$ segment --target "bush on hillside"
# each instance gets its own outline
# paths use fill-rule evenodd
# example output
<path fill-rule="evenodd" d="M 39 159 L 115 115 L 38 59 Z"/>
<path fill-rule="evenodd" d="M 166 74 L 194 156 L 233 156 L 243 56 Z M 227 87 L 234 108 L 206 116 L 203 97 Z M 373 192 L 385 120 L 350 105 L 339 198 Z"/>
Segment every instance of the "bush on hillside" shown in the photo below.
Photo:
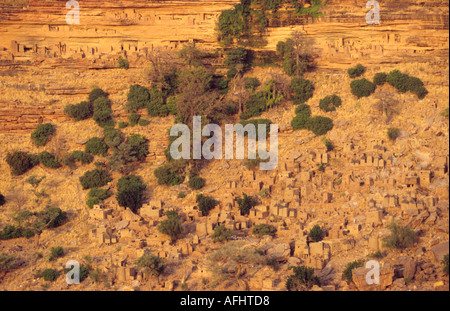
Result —
<path fill-rule="evenodd" d="M 366 97 L 370 96 L 375 90 L 376 88 L 375 84 L 364 78 L 362 79 L 352 81 L 350 85 L 352 94 L 356 96 L 357 98 Z"/>
<path fill-rule="evenodd" d="M 56 168 L 54 169 L 61 167 L 61 165 L 54 155 L 53 155 L 46 151 L 42 151 L 44 152 L 39 153 L 38 158 L 39 158 L 39 162 L 45 166 L 51 168 Z"/>
<path fill-rule="evenodd" d="M 146 107 L 146 106 L 150 99 L 150 93 L 147 88 L 141 86 L 137 84 L 130 86 L 129 92 L 127 96 L 127 100 L 126 109 L 130 112 L 136 112 L 138 109 Z"/>
<path fill-rule="evenodd" d="M 31 138 L 36 146 L 43 146 L 49 141 L 51 136 L 54 134 L 55 130 L 54 126 L 50 123 L 46 123 L 44 124 L 39 124 L 36 129 L 31 134 Z"/>
<path fill-rule="evenodd" d="M 294 78 L 291 80 L 290 87 L 291 89 L 294 94 L 293 96 L 293 100 L 294 104 L 300 104 L 304 103 L 310 99 L 313 95 L 314 88 L 312 83 L 309 80 L 301 78 Z"/>
<path fill-rule="evenodd" d="M 337 107 L 341 106 L 342 102 L 341 98 L 338 96 L 334 94 L 332 95 L 327 96 L 319 101 L 319 108 L 326 112 L 328 112 L 335 111 Z"/>
<path fill-rule="evenodd" d="M 306 125 L 307 129 L 311 130 L 316 136 L 324 135 L 325 134 L 333 128 L 333 123 L 332 119 L 325 117 L 319 116 L 315 116 L 310 118 L 306 121 Z"/>
<path fill-rule="evenodd" d="M 88 171 L 82 176 L 79 179 L 83 189 L 98 188 L 102 187 L 109 183 L 112 179 L 110 175 L 104 170 L 97 169 L 93 169 L 95 170 Z"/>
<path fill-rule="evenodd" d="M 92 117 L 93 115 L 93 107 L 91 103 L 86 101 L 84 101 L 74 105 L 70 104 L 65 107 L 64 112 L 68 117 L 72 118 L 76 121 L 79 121 L 87 119 Z"/>
<path fill-rule="evenodd" d="M 93 88 L 89 95 L 89 102 L 92 103 L 99 98 L 104 97 L 102 98 L 106 98 L 109 95 L 101 89 L 97 87 L 96 87 L 94 88 Z"/>
<path fill-rule="evenodd" d="M 348 69 L 348 73 L 349 77 L 353 79 L 362 75 L 365 71 L 366 70 L 365 67 L 360 64 L 359 63 L 356 67 Z"/>
<path fill-rule="evenodd" d="M 30 155 L 26 152 L 18 151 L 13 152 L 15 153 L 8 153 L 6 157 L 6 161 L 8 165 L 9 165 L 11 169 L 11 173 L 14 175 L 21 175 L 23 174 L 33 167 L 39 163 L 39 161 L 37 157 L 32 155 Z"/>
<path fill-rule="evenodd" d="M 109 149 L 107 144 L 101 139 L 97 137 L 91 137 L 87 142 L 85 146 L 85 152 L 89 154 L 104 156 L 108 155 L 107 154 L 108 149 Z"/>

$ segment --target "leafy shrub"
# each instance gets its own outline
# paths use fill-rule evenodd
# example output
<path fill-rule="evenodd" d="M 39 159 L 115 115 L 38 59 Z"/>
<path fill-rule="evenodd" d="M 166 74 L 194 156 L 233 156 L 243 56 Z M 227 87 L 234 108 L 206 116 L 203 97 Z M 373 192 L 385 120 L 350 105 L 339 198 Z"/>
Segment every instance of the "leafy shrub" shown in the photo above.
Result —
<path fill-rule="evenodd" d="M 356 98 L 366 97 L 370 96 L 375 90 L 376 88 L 375 84 L 364 78 L 362 79 L 352 81 L 350 85 L 352 94 L 356 96 L 358 97 Z"/>
<path fill-rule="evenodd" d="M 186 196 L 187 195 L 183 192 L 179 192 L 177 196 L 177 198 L 185 198 Z"/>
<path fill-rule="evenodd" d="M 220 226 L 215 227 L 214 232 L 212 235 L 212 238 L 214 242 L 220 242 L 227 241 L 232 239 L 233 234 L 232 230 L 228 229 L 223 225 L 218 225 Z"/>
<path fill-rule="evenodd" d="M 127 59 L 123 58 L 122 57 L 121 55 L 118 60 L 118 67 L 120 68 L 127 69 L 129 68 L 129 64 Z"/>
<path fill-rule="evenodd" d="M 120 129 L 122 129 L 127 127 L 128 126 L 128 122 L 126 122 L 122 121 L 118 123 L 119 130 Z"/>
<path fill-rule="evenodd" d="M 67 218 L 67 214 L 57 207 L 51 207 L 47 206 L 44 210 L 37 213 L 36 215 L 43 226 L 45 228 L 55 228 L 60 226 L 66 222 Z"/>
<path fill-rule="evenodd" d="M 254 91 L 257 87 L 261 85 L 260 81 L 255 77 L 245 77 L 244 80 L 244 87 L 249 90 Z"/>
<path fill-rule="evenodd" d="M 383 72 L 382 72 L 374 74 L 373 83 L 378 86 L 379 85 L 383 85 L 387 80 L 387 74 Z"/>
<path fill-rule="evenodd" d="M 170 211 L 166 212 L 167 219 L 161 221 L 158 227 L 158 231 L 169 236 L 170 237 L 172 242 L 174 242 L 179 238 L 182 236 L 182 231 L 181 222 L 179 218 L 177 213 L 173 211 Z"/>
<path fill-rule="evenodd" d="M 30 155 L 26 152 L 18 151 L 13 152 L 15 153 L 8 153 L 6 157 L 6 161 L 8 165 L 9 165 L 11 169 L 11 173 L 14 175 L 21 175 L 23 174 L 33 167 L 39 163 L 39 160 L 34 156 Z"/>
<path fill-rule="evenodd" d="M 383 239 L 383 243 L 385 247 L 396 249 L 404 249 L 408 248 L 412 246 L 416 240 L 415 233 L 412 229 L 398 225 L 395 221 L 386 226 L 390 229 L 391 233 L 389 236 Z"/>
<path fill-rule="evenodd" d="M 390 140 L 395 141 L 400 135 L 400 130 L 397 128 L 388 128 L 387 131 L 387 135 Z"/>
<path fill-rule="evenodd" d="M 189 187 L 192 189 L 197 190 L 203 188 L 205 184 L 205 179 L 198 176 L 193 176 L 193 177 L 189 179 Z"/>
<path fill-rule="evenodd" d="M 367 258 L 374 259 L 380 259 L 384 257 L 383 253 L 379 250 L 376 251 L 367 255 Z"/>
<path fill-rule="evenodd" d="M 444 267 L 443 266 L 443 271 L 445 274 L 449 274 L 449 254 L 446 254 L 441 262 L 442 263 Z"/>
<path fill-rule="evenodd" d="M 135 157 L 137 160 L 141 160 L 145 159 L 149 152 L 148 149 L 148 141 L 144 136 L 137 134 L 132 134 L 127 138 L 126 142 L 130 147 L 130 155 L 131 157 Z"/>
<path fill-rule="evenodd" d="M 73 151 L 71 155 L 71 159 L 72 158 L 74 162 L 80 162 L 83 164 L 91 164 L 94 158 L 91 154 L 81 151 Z"/>
<path fill-rule="evenodd" d="M 355 260 L 357 261 L 349 262 L 343 272 L 343 278 L 349 283 L 350 283 L 354 280 L 352 280 L 353 276 L 352 271 L 357 268 L 362 267 L 364 266 L 364 262 L 361 260 Z"/>
<path fill-rule="evenodd" d="M 142 207 L 144 196 L 144 190 L 146 189 L 146 185 L 142 181 L 140 177 L 133 175 L 127 175 L 129 176 L 124 176 L 118 180 L 117 187 L 118 192 L 116 197 L 118 202 L 119 206 L 126 207 L 130 208 L 135 214 L 138 209 Z"/>
<path fill-rule="evenodd" d="M 360 64 L 359 64 L 355 66 L 357 67 L 351 68 L 349 68 L 347 72 L 348 72 L 349 77 L 353 79 L 362 75 L 365 71 L 366 70 L 365 67 Z"/>
<path fill-rule="evenodd" d="M 61 167 L 61 165 L 54 155 L 53 155 L 46 151 L 42 151 L 44 152 L 39 153 L 38 158 L 39 158 L 39 162 L 45 166 L 51 168 L 56 168 L 54 169 Z"/>
<path fill-rule="evenodd" d="M 309 267 L 303 266 L 292 266 L 287 269 L 292 269 L 294 273 L 293 275 L 289 276 L 286 282 L 286 288 L 290 291 L 305 289 L 309 289 L 316 285 L 320 286 L 320 283 L 318 277 L 314 275 L 314 269 Z"/>
<path fill-rule="evenodd" d="M 424 86 L 423 82 L 418 78 L 409 76 L 409 75 L 402 73 L 398 70 L 392 70 L 387 76 L 385 80 L 399 91 L 399 92 L 404 93 L 408 91 L 412 92 L 412 93 L 416 94 L 419 99 L 423 99 L 428 93 L 428 92 Z"/>
<path fill-rule="evenodd" d="M 262 112 L 266 110 L 266 97 L 265 97 L 263 92 L 260 91 L 250 96 L 248 100 L 247 100 L 245 104 L 245 108 L 246 108 L 244 113 L 241 113 L 240 118 L 241 120 L 245 120 L 252 117 L 261 115 Z"/>
<path fill-rule="evenodd" d="M 43 146 L 49 141 L 51 136 L 54 134 L 55 130 L 54 126 L 50 123 L 46 123 L 44 124 L 39 124 L 36 129 L 31 134 L 31 138 L 36 146 Z"/>
<path fill-rule="evenodd" d="M 111 108 L 111 104 L 110 100 L 104 97 L 98 97 L 93 103 L 93 118 L 99 126 L 103 127 L 110 126 L 114 126 L 114 122 L 111 117 L 112 112 Z"/>
<path fill-rule="evenodd" d="M 205 196 L 202 194 L 198 194 L 196 197 L 196 201 L 198 205 L 200 211 L 202 212 L 203 216 L 207 216 L 208 215 L 210 210 L 214 208 L 215 206 L 219 204 L 219 202 L 212 198 L 207 196 Z"/>
<path fill-rule="evenodd" d="M 49 261 L 53 261 L 57 258 L 62 257 L 64 255 L 64 251 L 63 247 L 59 246 L 52 248 L 51 249 L 51 253 L 49 259 Z"/>
<path fill-rule="evenodd" d="M 47 270 L 42 271 L 40 275 L 40 276 L 44 278 L 45 281 L 49 281 L 51 282 L 55 281 L 58 277 L 59 276 L 59 272 L 57 270 L 53 269 L 45 269 Z"/>
<path fill-rule="evenodd" d="M 244 72 L 248 70 L 251 66 L 251 57 L 252 59 L 251 51 L 241 47 L 237 47 L 231 49 L 227 51 L 225 51 L 225 55 L 226 57 L 224 62 L 227 67 L 232 68 L 236 68 L 237 66 L 241 66 L 243 71 Z M 230 76 L 227 77 L 231 78 Z"/>
<path fill-rule="evenodd" d="M 308 117 L 312 116 L 311 115 L 311 113 L 310 106 L 306 104 L 302 103 L 297 106 L 295 110 L 295 114 L 304 114 Z"/>
<path fill-rule="evenodd" d="M 308 235 L 309 238 L 314 242 L 318 242 L 322 240 L 324 235 L 324 233 L 322 229 L 319 225 L 315 225 L 310 231 Z"/>
<path fill-rule="evenodd" d="M 138 124 L 139 121 L 141 117 L 140 114 L 135 113 L 131 113 L 128 117 L 129 123 L 129 125 L 133 127 Z"/>
<path fill-rule="evenodd" d="M 92 103 L 99 98 L 105 98 L 109 95 L 101 89 L 96 87 L 97 88 L 93 88 L 89 95 L 89 102 Z"/>
<path fill-rule="evenodd" d="M 97 205 L 101 203 L 101 200 L 97 197 L 89 197 L 86 202 L 86 204 L 89 208 L 93 208 L 96 204 Z"/>
<path fill-rule="evenodd" d="M 108 149 L 109 149 L 107 144 L 101 139 L 97 137 L 93 137 L 88 140 L 85 146 L 85 152 L 90 154 L 97 155 L 106 156 L 107 154 Z"/>
<path fill-rule="evenodd" d="M 84 101 L 74 105 L 70 104 L 65 107 L 64 112 L 68 117 L 72 118 L 76 121 L 79 121 L 87 119 L 92 117 L 93 115 L 93 108 L 92 104 L 86 101 Z"/>
<path fill-rule="evenodd" d="M 332 95 L 326 96 L 325 98 L 321 99 L 319 104 L 319 108 L 326 112 L 335 111 L 337 106 L 338 107 L 341 106 L 342 102 L 341 98 L 338 96 L 334 94 Z"/>
<path fill-rule="evenodd" d="M 277 230 L 273 225 L 265 224 L 257 224 L 259 225 L 255 225 L 252 230 L 253 234 L 257 235 L 261 237 L 265 235 L 275 236 Z"/>
<path fill-rule="evenodd" d="M 150 99 L 150 93 L 147 88 L 141 86 L 137 84 L 130 86 L 129 92 L 127 96 L 127 102 L 126 107 L 129 112 L 136 112 L 138 109 L 143 108 L 146 106 Z"/>
<path fill-rule="evenodd" d="M 243 193 L 243 197 L 242 198 L 240 197 L 236 198 L 236 202 L 238 203 L 241 214 L 242 215 L 248 215 L 250 211 L 250 209 L 257 205 L 258 203 L 258 201 L 254 198 L 250 196 L 249 196 L 245 193 Z"/>
<path fill-rule="evenodd" d="M 167 108 L 169 113 L 173 115 L 177 115 L 178 113 L 177 109 L 176 98 L 175 96 L 172 96 L 167 99 Z"/>
<path fill-rule="evenodd" d="M 89 197 L 86 203 L 90 208 L 93 208 L 93 206 L 98 204 L 102 201 L 106 199 L 112 195 L 112 194 L 109 190 L 97 188 L 93 188 L 89 191 L 88 196 Z"/>
<path fill-rule="evenodd" d="M 181 184 L 183 182 L 184 178 L 179 175 L 175 172 L 169 167 L 169 166 L 165 165 L 156 169 L 155 168 L 154 174 L 155 176 L 158 180 L 158 184 L 164 184 L 172 186 Z"/>
<path fill-rule="evenodd" d="M 163 92 L 159 90 L 154 87 L 153 86 L 149 92 L 149 99 L 147 103 L 146 104 L 148 115 L 156 117 L 157 116 L 165 116 L 170 112 L 165 104 L 165 101 L 163 93 Z"/>
<path fill-rule="evenodd" d="M 301 78 L 293 78 L 290 83 L 290 87 L 294 94 L 293 97 L 294 104 L 300 104 L 304 103 L 313 96 L 313 92 L 314 88 L 312 83 L 308 80 Z"/>
<path fill-rule="evenodd" d="M 306 125 L 307 129 L 311 130 L 316 136 L 324 135 L 325 134 L 333 128 L 333 123 L 332 119 L 326 117 L 318 116 L 317 116 L 309 118 L 306 122 Z"/>
<path fill-rule="evenodd" d="M 0 192 L 0 206 L 4 205 L 6 202 L 4 195 L 3 196 Z"/>
<path fill-rule="evenodd" d="M 145 253 L 135 261 L 135 265 L 136 264 L 138 268 L 144 268 L 146 272 L 147 272 L 154 276 L 158 276 L 162 274 L 164 270 L 165 265 L 164 264 L 164 259 L 149 253 Z"/>
<path fill-rule="evenodd" d="M 443 117 L 448 119 L 449 117 L 449 107 L 446 108 L 442 111 L 440 115 L 443 116 Z"/>
<path fill-rule="evenodd" d="M 144 127 L 149 125 L 150 123 L 150 121 L 145 119 L 140 119 L 138 122 L 139 125 Z"/>
<path fill-rule="evenodd" d="M 98 188 L 102 187 L 109 183 L 112 179 L 108 173 L 105 170 L 95 169 L 94 170 L 88 171 L 82 176 L 79 179 L 83 189 Z"/>
<path fill-rule="evenodd" d="M 112 127 L 105 127 L 103 131 L 104 141 L 109 148 L 113 148 L 118 146 L 122 143 L 123 139 L 123 136 L 120 130 L 116 129 Z"/>
<path fill-rule="evenodd" d="M 334 146 L 329 140 L 324 137 L 323 138 L 322 140 L 325 145 L 325 146 L 327 149 L 327 151 L 331 151 L 334 150 Z"/>
<path fill-rule="evenodd" d="M 6 272 L 10 270 L 15 268 L 17 264 L 16 260 L 16 256 L 13 255 L 9 255 L 5 253 L 0 253 L 0 273 Z"/>

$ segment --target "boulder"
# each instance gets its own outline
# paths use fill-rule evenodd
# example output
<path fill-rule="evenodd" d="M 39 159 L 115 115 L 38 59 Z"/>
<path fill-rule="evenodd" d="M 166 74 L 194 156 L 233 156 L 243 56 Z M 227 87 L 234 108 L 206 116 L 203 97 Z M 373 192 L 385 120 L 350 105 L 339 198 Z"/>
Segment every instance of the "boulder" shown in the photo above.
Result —
<path fill-rule="evenodd" d="M 435 259 L 439 262 L 441 262 L 446 254 L 449 254 L 449 241 L 445 241 L 447 242 L 441 243 L 432 247 L 431 250 L 433 253 L 435 257 Z"/>
<path fill-rule="evenodd" d="M 287 261 L 289 259 L 291 252 L 290 246 L 288 243 L 284 243 L 276 244 L 272 243 L 274 244 L 271 247 L 267 249 L 267 253 L 268 257 L 272 257 L 277 258 L 278 261 L 281 262 Z"/>
<path fill-rule="evenodd" d="M 382 291 L 393 283 L 394 272 L 394 268 L 389 264 L 385 264 L 384 266 L 380 268 L 380 280 L 379 284 L 368 284 L 366 280 L 366 276 L 371 270 L 364 267 L 357 268 L 353 270 L 352 275 L 353 273 L 353 281 L 359 291 Z"/>
<path fill-rule="evenodd" d="M 401 274 L 397 277 L 402 277 L 406 279 L 413 279 L 415 275 L 416 271 L 417 264 L 415 260 L 411 257 L 407 256 L 400 256 L 396 261 L 395 265 L 399 267 L 397 271 Z"/>

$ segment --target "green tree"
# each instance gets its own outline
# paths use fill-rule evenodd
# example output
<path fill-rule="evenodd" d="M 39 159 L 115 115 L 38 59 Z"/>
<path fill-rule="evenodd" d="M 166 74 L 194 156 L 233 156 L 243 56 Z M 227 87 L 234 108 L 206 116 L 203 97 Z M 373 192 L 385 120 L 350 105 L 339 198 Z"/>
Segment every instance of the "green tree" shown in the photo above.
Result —
<path fill-rule="evenodd" d="M 304 103 L 313 96 L 313 92 L 314 88 L 311 82 L 308 80 L 301 78 L 294 78 L 291 80 L 290 87 L 291 89 L 294 94 L 293 97 L 294 104 L 300 104 Z"/>
<path fill-rule="evenodd" d="M 131 86 L 130 87 L 129 92 L 127 96 L 127 100 L 126 109 L 130 112 L 136 112 L 138 109 L 146 107 L 146 106 L 150 99 L 150 93 L 147 88 L 141 86 L 141 85 L 136 84 Z"/>
<path fill-rule="evenodd" d="M 135 261 L 135 263 L 138 268 L 142 269 L 143 268 L 145 272 L 146 272 L 153 276 L 159 277 L 163 272 L 165 267 L 164 260 L 165 259 L 160 258 L 160 257 L 150 253 L 145 253 Z"/>
<path fill-rule="evenodd" d="M 158 231 L 169 236 L 173 244 L 178 238 L 182 237 L 182 229 L 181 222 L 177 213 L 173 211 L 171 213 L 167 212 L 166 213 L 167 219 L 161 221 L 159 225 L 158 226 Z"/>
<path fill-rule="evenodd" d="M 85 174 L 79 178 L 81 184 L 83 188 L 83 189 L 98 188 L 102 187 L 109 183 L 112 179 L 110 175 L 104 170 L 101 170 L 96 168 L 90 171 L 85 172 Z"/>
<path fill-rule="evenodd" d="M 383 239 L 383 245 L 386 247 L 396 249 L 405 249 L 410 247 L 414 244 L 416 240 L 416 236 L 414 230 L 400 225 L 395 222 L 392 222 L 387 226 L 391 232 L 389 236 Z"/>
<path fill-rule="evenodd" d="M 129 67 L 129 63 L 127 59 L 120 56 L 118 60 L 118 66 L 119 68 L 128 69 Z"/>
<path fill-rule="evenodd" d="M 144 192 L 146 188 L 146 184 L 142 182 L 141 178 L 135 175 L 127 175 L 119 179 L 117 185 L 117 199 L 119 206 L 125 207 L 129 207 L 135 214 L 138 209 L 142 207 L 143 202 L 144 198 Z"/>
<path fill-rule="evenodd" d="M 303 266 L 291 266 L 287 269 L 293 269 L 294 274 L 288 277 L 286 283 L 286 288 L 290 291 L 295 291 L 309 289 L 316 285 L 320 286 L 320 282 L 317 276 L 314 275 L 314 269 L 309 267 Z"/>
<path fill-rule="evenodd" d="M 222 242 L 227 241 L 232 239 L 233 234 L 232 230 L 228 229 L 223 225 L 220 225 L 215 227 L 214 232 L 212 236 L 213 241 L 216 242 Z"/>
<path fill-rule="evenodd" d="M 200 211 L 202 212 L 203 216 L 207 216 L 209 213 L 209 211 L 219 204 L 219 202 L 212 198 L 207 196 L 205 196 L 202 194 L 198 194 L 196 197 L 196 201 L 198 205 Z"/>
<path fill-rule="evenodd" d="M 364 262 L 361 260 L 355 260 L 357 261 L 349 262 L 343 272 L 343 278 L 349 283 L 351 283 L 353 280 L 353 275 L 352 271 L 357 268 L 362 267 L 364 266 Z"/>
<path fill-rule="evenodd" d="M 324 233 L 322 229 L 319 225 L 315 225 L 310 231 L 308 235 L 309 238 L 314 242 L 318 242 L 322 240 L 324 235 Z"/>
<path fill-rule="evenodd" d="M 257 205 L 258 203 L 256 199 L 250 196 L 249 196 L 245 193 L 243 193 L 243 197 L 242 198 L 240 197 L 236 198 L 236 202 L 238 203 L 241 214 L 242 215 L 248 215 L 250 211 L 250 209 Z"/>

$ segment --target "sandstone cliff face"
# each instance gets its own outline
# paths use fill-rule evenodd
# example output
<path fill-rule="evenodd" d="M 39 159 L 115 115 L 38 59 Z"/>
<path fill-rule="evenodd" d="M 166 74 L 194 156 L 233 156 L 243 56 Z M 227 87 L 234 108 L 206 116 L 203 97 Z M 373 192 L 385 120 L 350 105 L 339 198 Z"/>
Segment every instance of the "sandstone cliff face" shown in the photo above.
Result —
<path fill-rule="evenodd" d="M 195 42 L 205 48 L 217 48 L 216 33 L 216 23 L 221 11 L 231 8 L 238 0 L 156 1 L 103 1 L 101 5 L 95 0 L 80 0 L 80 25 L 68 25 L 65 20 L 66 12 L 65 1 L 47 0 L 30 0 L 28 7 L 20 8 L 7 6 L 0 0 L 0 76 L 3 82 L 0 86 L 3 96 L 0 106 L 0 132 L 24 130 L 28 131 L 44 120 L 64 118 L 62 109 L 64 105 L 82 99 L 90 89 L 81 73 L 93 69 L 115 69 L 118 55 L 126 55 L 134 68 L 144 68 L 147 53 L 156 47 L 171 49 L 176 48 L 187 42 Z M 447 71 L 448 65 L 448 20 L 449 4 L 448 0 L 421 1 L 417 0 L 395 1 L 380 0 L 380 25 L 367 25 L 365 18 L 366 12 L 365 1 L 345 0 L 329 0 L 321 12 L 324 16 L 316 18 L 292 16 L 271 20 L 266 35 L 268 43 L 263 49 L 274 50 L 277 42 L 284 39 L 297 29 L 306 32 L 313 42 L 313 50 L 319 70 L 341 72 L 359 62 L 374 70 L 393 68 L 400 64 L 404 65 L 413 64 L 409 73 L 414 74 L 417 67 L 433 65 L 436 69 L 426 71 L 429 77 L 421 77 L 428 86 L 448 87 Z M 43 75 L 38 85 L 33 78 L 18 82 L 22 72 Z M 36 93 L 45 88 L 45 95 L 28 99 L 29 95 L 23 96 L 27 88 Z M 119 77 L 109 82 L 115 92 L 123 82 Z M 28 112 L 26 118 L 21 112 L 25 107 Z M 110 76 L 105 74 L 102 79 Z"/>
<path fill-rule="evenodd" d="M 68 25 L 64 19 L 68 11 L 63 1 L 30 0 L 28 7 L 22 9 L 3 6 L 0 12 L 0 48 L 9 52 L 0 54 L 5 58 L 20 60 L 29 58 L 34 54 L 49 56 L 71 56 L 100 58 L 102 54 L 114 54 L 122 52 L 144 54 L 155 46 L 162 46 L 173 48 L 185 42 L 197 42 L 210 47 L 217 47 L 215 25 L 220 12 L 231 7 L 239 1 L 233 0 L 165 1 L 104 1 L 100 6 L 98 1 L 92 0 L 79 1 L 80 9 L 80 25 Z M 300 28 L 307 32 L 315 41 L 318 55 L 329 62 L 319 62 L 324 67 L 337 67 L 333 64 L 349 63 L 358 58 L 386 63 L 403 62 L 405 57 L 418 59 L 442 57 L 448 53 L 448 0 L 422 1 L 417 0 L 399 1 L 380 1 L 380 25 L 368 25 L 365 20 L 366 11 L 365 1 L 343 0 L 329 0 L 321 12 L 324 16 L 316 19 L 308 17 L 294 17 L 271 20 L 267 37 L 269 43 L 266 48 L 273 49 L 278 41 L 289 35 L 293 29 Z"/>

